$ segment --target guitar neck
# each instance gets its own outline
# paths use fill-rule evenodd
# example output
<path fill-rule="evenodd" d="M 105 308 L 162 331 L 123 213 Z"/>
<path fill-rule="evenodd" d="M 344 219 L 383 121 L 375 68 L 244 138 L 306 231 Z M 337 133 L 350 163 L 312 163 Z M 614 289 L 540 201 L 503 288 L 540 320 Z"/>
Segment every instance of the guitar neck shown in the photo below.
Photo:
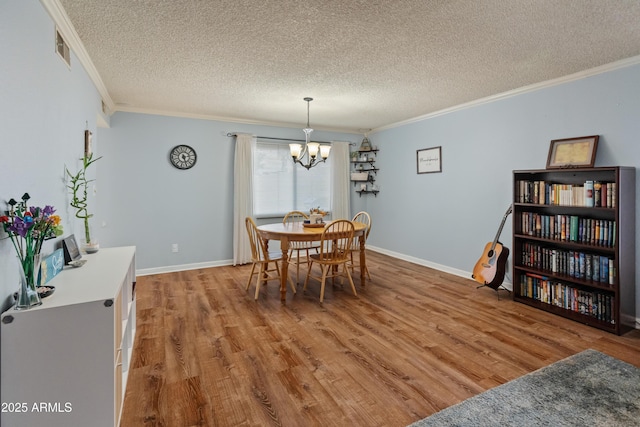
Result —
<path fill-rule="evenodd" d="M 509 205 L 509 206 L 503 217 L 502 221 L 497 232 L 490 249 L 492 251 L 494 250 L 502 231 L 508 216 L 512 211 L 512 205 Z"/>

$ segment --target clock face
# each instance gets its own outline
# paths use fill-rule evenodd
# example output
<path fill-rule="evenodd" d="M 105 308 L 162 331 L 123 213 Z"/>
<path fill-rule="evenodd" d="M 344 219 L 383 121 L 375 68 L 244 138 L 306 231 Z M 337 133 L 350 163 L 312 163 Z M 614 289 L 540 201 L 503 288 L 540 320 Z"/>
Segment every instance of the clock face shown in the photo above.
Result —
<path fill-rule="evenodd" d="M 196 162 L 197 156 L 195 150 L 189 146 L 185 145 L 180 145 L 173 147 L 170 153 L 169 158 L 173 166 L 179 169 L 188 169 L 194 166 Z"/>

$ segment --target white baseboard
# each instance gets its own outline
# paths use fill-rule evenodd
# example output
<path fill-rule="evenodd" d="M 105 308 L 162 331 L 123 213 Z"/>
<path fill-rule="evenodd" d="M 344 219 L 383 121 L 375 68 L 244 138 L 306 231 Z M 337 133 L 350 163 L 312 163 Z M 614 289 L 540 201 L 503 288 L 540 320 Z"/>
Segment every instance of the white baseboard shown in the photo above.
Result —
<path fill-rule="evenodd" d="M 419 265 L 427 267 L 464 278 L 473 281 L 472 277 L 472 272 L 457 269 L 447 266 L 414 257 L 396 252 L 391 251 L 373 246 L 367 245 L 366 249 L 376 252 Z M 503 286 L 510 291 L 512 290 L 512 283 L 504 281 Z"/>
<path fill-rule="evenodd" d="M 457 269 L 404 254 L 369 245 L 368 244 L 367 249 L 376 252 L 392 257 L 447 273 L 467 279 L 472 282 L 471 276 L 472 272 Z M 232 260 L 221 260 L 223 261 L 208 262 L 178 265 L 136 270 L 136 275 L 141 276 L 191 270 L 205 268 L 234 265 Z M 513 290 L 512 283 L 505 281 L 502 285 L 511 292 Z M 633 318 L 626 318 L 623 323 L 629 325 L 634 325 Z M 640 318 L 635 318 L 635 329 L 640 329 Z"/>
<path fill-rule="evenodd" d="M 216 261 L 197 263 L 160 267 L 136 270 L 136 276 L 142 276 L 174 272 L 185 271 L 197 269 L 216 267 L 227 266 L 233 264 L 233 260 L 224 260 L 220 261 Z"/>
<path fill-rule="evenodd" d="M 410 256 L 403 254 L 368 245 L 366 249 L 380 253 L 399 259 L 438 270 L 443 272 L 452 274 L 464 278 L 466 278 L 472 281 L 471 276 L 472 272 L 456 269 L 446 266 Z M 635 326 L 635 329 L 640 329 L 640 318 L 636 317 L 635 320 L 631 317 L 622 317 L 621 322 L 628 326 Z M 510 291 L 514 290 L 511 282 L 504 281 L 503 286 Z"/>

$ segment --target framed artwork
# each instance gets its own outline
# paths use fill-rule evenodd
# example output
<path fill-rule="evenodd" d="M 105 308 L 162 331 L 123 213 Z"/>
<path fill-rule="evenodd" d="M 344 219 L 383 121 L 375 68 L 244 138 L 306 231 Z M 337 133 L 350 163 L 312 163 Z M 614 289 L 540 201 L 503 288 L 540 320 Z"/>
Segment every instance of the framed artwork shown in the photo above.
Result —
<path fill-rule="evenodd" d="M 417 174 L 442 172 L 441 155 L 441 146 L 437 146 L 439 147 L 434 147 L 425 149 L 417 150 Z"/>
<path fill-rule="evenodd" d="M 39 287 L 47 283 L 59 273 L 62 271 L 64 264 L 64 256 L 63 249 L 59 248 L 52 254 L 41 261 L 41 265 L 40 276 L 38 283 Z"/>
<path fill-rule="evenodd" d="M 74 235 L 73 234 L 63 239 L 64 261 L 67 265 L 69 262 L 79 260 L 82 256 L 80 252 Z"/>
<path fill-rule="evenodd" d="M 84 149 L 85 157 L 89 157 L 92 153 L 92 146 L 91 148 L 92 140 L 92 134 L 89 130 L 85 130 L 84 139 Z"/>
<path fill-rule="evenodd" d="M 578 167 L 593 167 L 595 162 L 596 153 L 599 137 L 597 134 L 592 136 L 588 136 L 565 139 L 552 140 L 550 144 L 546 168 L 551 169 Z"/>

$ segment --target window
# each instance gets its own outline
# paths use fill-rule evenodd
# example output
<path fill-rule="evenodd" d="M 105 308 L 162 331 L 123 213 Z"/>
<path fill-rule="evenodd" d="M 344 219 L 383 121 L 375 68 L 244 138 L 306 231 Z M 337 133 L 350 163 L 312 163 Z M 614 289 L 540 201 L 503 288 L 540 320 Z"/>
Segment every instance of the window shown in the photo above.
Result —
<path fill-rule="evenodd" d="M 253 197 L 254 213 L 255 217 L 267 217 L 284 216 L 288 211 L 297 210 L 308 212 L 311 207 L 319 207 L 326 210 L 330 209 L 331 168 L 329 163 L 322 163 L 308 170 L 292 162 L 288 144 L 268 142 L 258 140 L 256 144 L 253 167 L 254 189 Z"/>

